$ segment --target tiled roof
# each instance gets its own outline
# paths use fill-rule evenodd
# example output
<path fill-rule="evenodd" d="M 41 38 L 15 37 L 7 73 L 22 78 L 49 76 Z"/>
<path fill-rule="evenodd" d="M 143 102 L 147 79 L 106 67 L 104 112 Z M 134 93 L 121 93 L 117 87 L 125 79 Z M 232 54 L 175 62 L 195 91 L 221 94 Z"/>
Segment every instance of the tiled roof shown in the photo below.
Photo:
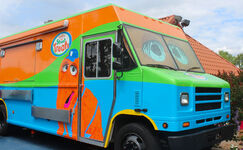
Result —
<path fill-rule="evenodd" d="M 218 74 L 218 72 L 222 72 L 224 71 L 229 72 L 233 72 L 236 74 L 238 74 L 239 68 L 238 68 L 233 64 L 222 57 L 205 46 L 187 34 L 186 35 L 186 36 L 189 42 L 194 50 L 206 73 L 213 74 Z M 161 20 L 175 25 L 179 25 L 178 24 L 174 24 L 174 15 L 163 18 L 159 19 Z"/>
<path fill-rule="evenodd" d="M 193 38 L 188 35 L 186 35 L 189 42 L 194 50 L 202 65 L 206 72 L 210 74 L 216 74 L 220 71 L 221 72 L 225 71 L 228 72 L 233 72 L 236 74 L 238 74 L 239 69 L 233 64 L 225 59 L 208 48 Z"/>

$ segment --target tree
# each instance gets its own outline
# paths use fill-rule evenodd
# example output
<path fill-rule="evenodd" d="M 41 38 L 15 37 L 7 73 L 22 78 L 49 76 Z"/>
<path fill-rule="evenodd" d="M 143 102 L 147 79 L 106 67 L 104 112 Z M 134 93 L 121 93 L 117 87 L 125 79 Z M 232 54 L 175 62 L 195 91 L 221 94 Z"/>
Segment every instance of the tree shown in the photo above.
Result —
<path fill-rule="evenodd" d="M 225 51 L 221 50 L 219 51 L 219 55 L 232 63 L 235 64 L 235 60 L 236 58 L 231 54 Z"/>
<path fill-rule="evenodd" d="M 241 69 L 243 69 L 243 53 L 236 55 L 238 56 L 233 56 L 233 55 L 225 51 L 221 50 L 220 52 L 219 50 L 219 55 L 232 63 Z"/>
<path fill-rule="evenodd" d="M 239 54 L 235 57 L 235 65 L 239 67 L 241 69 L 243 69 L 243 53 Z"/>

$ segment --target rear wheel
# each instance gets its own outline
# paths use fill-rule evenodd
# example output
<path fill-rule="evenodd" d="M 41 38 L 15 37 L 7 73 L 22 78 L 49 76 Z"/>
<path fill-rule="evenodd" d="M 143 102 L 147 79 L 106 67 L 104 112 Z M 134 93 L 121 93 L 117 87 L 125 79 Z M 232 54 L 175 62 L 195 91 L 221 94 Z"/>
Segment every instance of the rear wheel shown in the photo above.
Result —
<path fill-rule="evenodd" d="M 143 125 L 136 123 L 130 123 L 121 128 L 118 132 L 116 136 L 114 146 L 115 150 L 157 150 L 161 149 L 160 146 L 158 139 L 156 138 L 148 128 Z"/>
<path fill-rule="evenodd" d="M 6 135 L 7 133 L 7 125 L 8 127 L 7 122 L 7 116 L 6 109 L 4 105 L 0 105 L 0 135 Z"/>

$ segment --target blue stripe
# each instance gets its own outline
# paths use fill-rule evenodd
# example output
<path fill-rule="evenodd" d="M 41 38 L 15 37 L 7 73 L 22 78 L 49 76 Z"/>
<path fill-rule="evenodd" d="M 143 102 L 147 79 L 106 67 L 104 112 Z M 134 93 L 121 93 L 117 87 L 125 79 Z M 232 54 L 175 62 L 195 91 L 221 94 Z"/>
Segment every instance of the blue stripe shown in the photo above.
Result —
<path fill-rule="evenodd" d="M 84 136 L 88 138 L 92 135 L 87 134 L 86 136 L 86 133 L 93 121 L 96 115 L 98 108 L 98 104 L 95 111 L 95 112 L 88 126 L 85 131 Z"/>

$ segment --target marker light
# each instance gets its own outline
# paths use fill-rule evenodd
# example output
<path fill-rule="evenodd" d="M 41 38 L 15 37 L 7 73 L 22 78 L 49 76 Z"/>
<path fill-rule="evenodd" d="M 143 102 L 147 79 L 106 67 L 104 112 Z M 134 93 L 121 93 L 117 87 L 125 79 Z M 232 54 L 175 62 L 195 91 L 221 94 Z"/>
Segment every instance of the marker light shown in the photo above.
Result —
<path fill-rule="evenodd" d="M 188 122 L 184 122 L 183 125 L 183 127 L 189 127 L 190 125 L 190 123 Z"/>
<path fill-rule="evenodd" d="M 189 94 L 187 93 L 181 93 L 180 100 L 181 105 L 188 105 L 189 103 Z"/>
<path fill-rule="evenodd" d="M 227 92 L 225 92 L 224 96 L 224 100 L 225 102 L 229 102 L 229 93 Z"/>
<path fill-rule="evenodd" d="M 168 124 L 167 123 L 163 123 L 163 128 L 166 128 L 164 129 L 168 128 Z"/>

